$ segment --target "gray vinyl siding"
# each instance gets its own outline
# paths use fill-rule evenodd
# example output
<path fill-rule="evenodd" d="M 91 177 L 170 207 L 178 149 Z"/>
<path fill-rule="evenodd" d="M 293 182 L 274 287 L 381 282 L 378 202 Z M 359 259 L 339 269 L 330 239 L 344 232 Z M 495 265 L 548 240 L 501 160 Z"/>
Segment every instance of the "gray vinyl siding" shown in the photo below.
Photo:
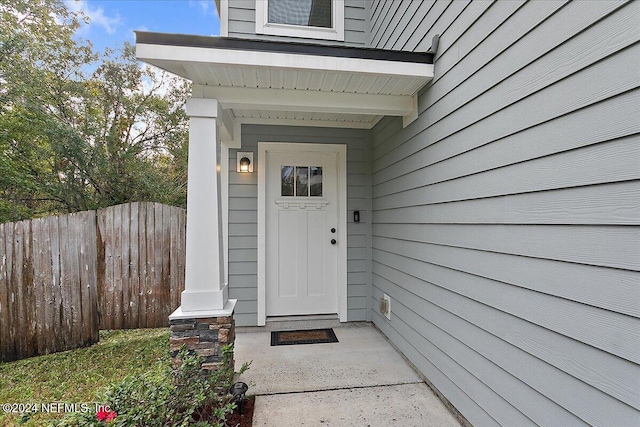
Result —
<path fill-rule="evenodd" d="M 598 2 L 432 1 L 414 2 L 374 0 L 367 12 L 370 46 L 420 51 L 429 47 L 434 33 L 442 36 L 435 63 L 435 80 L 419 95 L 420 118 L 403 130 L 401 119 L 385 118 L 373 129 L 372 168 L 373 246 L 372 307 L 376 307 L 383 292 L 391 296 L 391 322 L 372 309 L 372 320 L 427 378 L 473 425 L 622 426 L 640 425 L 640 67 L 640 2 Z"/>
<path fill-rule="evenodd" d="M 294 41 L 317 44 L 362 46 L 367 44 L 366 35 L 366 19 L 365 10 L 366 4 L 365 0 L 345 0 L 345 9 L 344 13 L 345 25 L 345 41 L 340 41 L 320 40 L 314 39 L 289 37 L 265 35 L 257 35 L 255 31 L 255 4 L 256 0 L 229 0 L 229 20 L 228 33 L 229 37 L 269 40 Z"/>
<path fill-rule="evenodd" d="M 281 142 L 343 144 L 347 145 L 347 291 L 348 321 L 367 321 L 367 305 L 371 300 L 370 292 L 371 262 L 368 248 L 371 237 L 370 211 L 371 207 L 371 178 L 370 173 L 371 157 L 371 131 L 365 130 L 283 126 L 242 125 L 242 147 L 240 151 L 254 151 L 254 165 L 258 164 L 258 142 Z M 257 167 L 251 175 L 235 173 L 237 150 L 230 150 L 229 225 L 229 298 L 238 298 L 235 315 L 238 326 L 255 326 L 257 321 Z M 353 210 L 361 210 L 361 223 L 353 223 Z"/>
<path fill-rule="evenodd" d="M 482 0 L 471 1 L 467 0 L 436 0 L 374 0 L 366 12 L 367 44 L 370 47 L 395 50 L 414 51 L 427 51 L 431 45 L 433 35 L 446 29 L 457 20 L 464 25 L 481 15 L 493 2 Z M 458 17 L 464 11 L 465 15 L 459 19 Z"/>

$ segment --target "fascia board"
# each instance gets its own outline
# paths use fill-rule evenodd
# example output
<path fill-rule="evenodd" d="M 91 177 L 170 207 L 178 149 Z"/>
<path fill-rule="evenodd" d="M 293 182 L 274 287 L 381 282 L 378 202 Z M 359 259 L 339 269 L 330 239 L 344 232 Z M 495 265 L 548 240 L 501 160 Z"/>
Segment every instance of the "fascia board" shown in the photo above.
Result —
<path fill-rule="evenodd" d="M 371 75 L 410 77 L 425 79 L 425 83 L 433 78 L 434 64 L 415 63 L 372 59 L 336 57 L 288 53 L 194 47 L 145 44 L 137 44 L 137 57 L 142 61 L 153 64 L 155 60 L 201 63 L 232 66 L 242 66 L 296 70 L 361 73 Z"/>

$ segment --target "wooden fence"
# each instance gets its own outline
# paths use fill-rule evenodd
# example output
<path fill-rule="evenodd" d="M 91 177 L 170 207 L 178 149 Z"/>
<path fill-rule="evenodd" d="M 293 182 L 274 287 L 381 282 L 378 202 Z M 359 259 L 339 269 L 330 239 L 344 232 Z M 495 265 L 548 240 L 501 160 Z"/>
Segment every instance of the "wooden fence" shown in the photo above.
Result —
<path fill-rule="evenodd" d="M 96 342 L 98 338 L 95 279 L 96 263 L 96 235 L 95 210 L 63 216 L 45 218 L 0 225 L 0 357 L 4 360 L 11 360 L 34 355 L 60 351 Z"/>
<path fill-rule="evenodd" d="M 98 233 L 98 286 L 100 321 L 100 329 L 117 329 L 140 328 L 169 326 L 168 317 L 179 305 L 180 294 L 184 288 L 186 214 L 184 209 L 153 203 L 133 203 L 109 207 L 97 212 Z"/>
<path fill-rule="evenodd" d="M 132 203 L 99 210 L 12 223 L 0 224 L 0 361 L 14 360 L 35 355 L 71 349 L 97 342 L 99 329 L 113 329 L 159 327 L 168 325 L 168 316 L 179 304 L 179 296 L 184 287 L 184 266 L 186 210 L 155 203 Z"/>

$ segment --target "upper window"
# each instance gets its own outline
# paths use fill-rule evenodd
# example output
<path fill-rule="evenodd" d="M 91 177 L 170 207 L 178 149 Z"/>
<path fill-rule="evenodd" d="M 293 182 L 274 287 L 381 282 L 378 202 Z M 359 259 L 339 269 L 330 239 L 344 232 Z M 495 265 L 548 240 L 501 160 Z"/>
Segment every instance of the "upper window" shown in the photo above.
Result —
<path fill-rule="evenodd" d="M 275 24 L 284 24 L 315 27 L 332 28 L 332 0 L 268 0 L 268 23 Z"/>
<path fill-rule="evenodd" d="M 256 34 L 263 34 L 344 41 L 344 0 L 256 0 Z"/>

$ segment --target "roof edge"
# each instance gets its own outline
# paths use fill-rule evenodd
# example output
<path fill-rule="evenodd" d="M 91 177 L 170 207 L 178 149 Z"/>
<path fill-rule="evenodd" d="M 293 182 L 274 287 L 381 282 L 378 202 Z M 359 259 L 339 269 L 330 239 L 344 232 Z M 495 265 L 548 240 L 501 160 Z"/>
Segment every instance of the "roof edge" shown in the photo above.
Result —
<path fill-rule="evenodd" d="M 323 45 L 285 41 L 272 41 L 223 37 L 135 31 L 136 37 L 136 44 L 145 44 L 222 49 L 284 53 L 305 55 L 365 59 L 428 64 L 433 64 L 433 54 L 429 53 L 398 51 L 347 46 Z"/>

